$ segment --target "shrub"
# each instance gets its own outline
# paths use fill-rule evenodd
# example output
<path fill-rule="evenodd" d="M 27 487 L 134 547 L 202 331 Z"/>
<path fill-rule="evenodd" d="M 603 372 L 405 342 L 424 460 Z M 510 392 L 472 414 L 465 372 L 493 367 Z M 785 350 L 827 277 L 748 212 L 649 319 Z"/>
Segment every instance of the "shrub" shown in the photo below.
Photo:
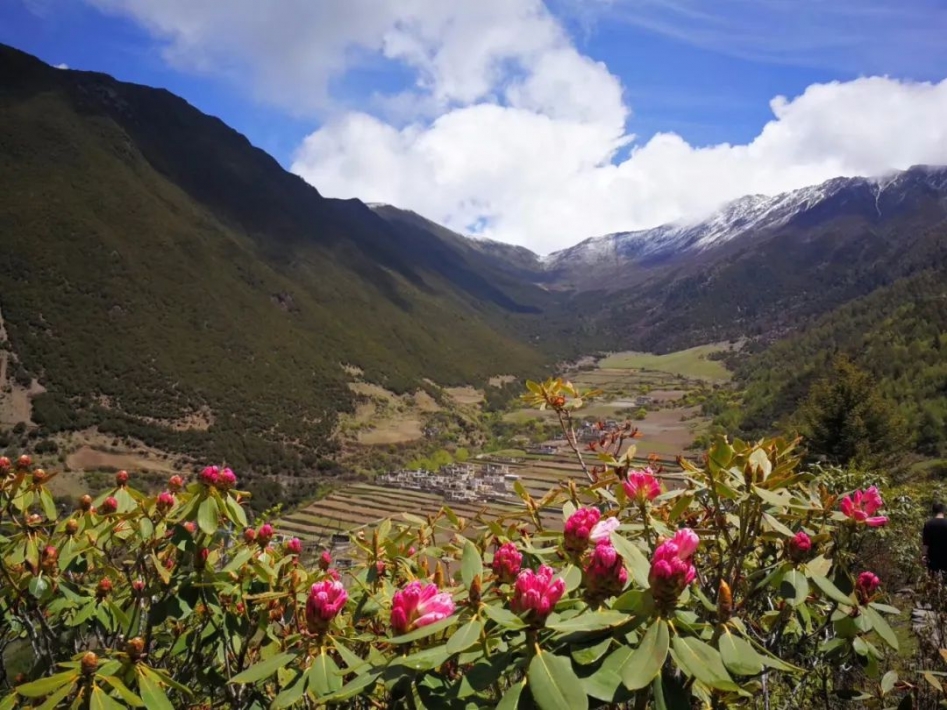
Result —
<path fill-rule="evenodd" d="M 683 486 L 661 492 L 659 471 L 631 471 L 634 451 L 600 450 L 588 484 L 555 489 L 539 500 L 517 485 L 524 509 L 504 519 L 465 522 L 447 506 L 426 520 L 407 513 L 353 539 L 354 564 L 341 581 L 326 554 L 315 564 L 303 563 L 299 541 L 284 541 L 268 522 L 250 529 L 244 508 L 247 498 L 230 471 L 208 467 L 188 482 L 175 475 L 158 495 L 141 494 L 120 471 L 109 489 L 60 520 L 43 472 L 32 470 L 28 459 L 10 466 L 0 491 L 0 561 L 5 582 L 0 589 L 0 644 L 29 643 L 34 664 L 0 702 L 4 709 L 45 701 L 47 707 L 310 707 L 329 703 L 345 707 L 497 707 L 582 708 L 621 704 L 631 707 L 734 707 L 759 701 L 813 707 L 824 692 L 888 706 L 896 684 L 882 675 L 883 647 L 898 647 L 886 618 L 898 611 L 883 603 L 884 586 L 852 551 L 882 523 L 883 503 L 874 488 L 839 497 L 800 467 L 793 442 L 776 439 L 753 444 L 718 439 L 700 466 L 685 463 Z M 580 395 L 566 383 L 531 384 L 533 402 L 556 409 L 568 432 Z M 561 508 L 566 531 L 549 528 L 542 512 Z"/>

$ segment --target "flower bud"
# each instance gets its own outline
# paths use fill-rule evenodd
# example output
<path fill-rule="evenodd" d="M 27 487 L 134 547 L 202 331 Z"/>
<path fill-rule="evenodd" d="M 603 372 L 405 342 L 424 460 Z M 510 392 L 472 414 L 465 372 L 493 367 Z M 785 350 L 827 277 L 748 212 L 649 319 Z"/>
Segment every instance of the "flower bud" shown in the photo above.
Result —
<path fill-rule="evenodd" d="M 210 552 L 208 548 L 201 548 L 195 556 L 194 565 L 195 569 L 200 570 L 205 569 L 208 558 Z"/>
<path fill-rule="evenodd" d="M 266 547 L 274 535 L 274 528 L 269 523 L 265 523 L 258 528 L 256 535 L 256 542 L 262 547 Z"/>
<path fill-rule="evenodd" d="M 126 652 L 132 660 L 136 660 L 143 654 L 145 646 L 144 638 L 139 637 L 131 638 L 126 645 Z"/>
<path fill-rule="evenodd" d="M 328 570 L 332 563 L 332 558 L 330 552 L 327 550 L 325 550 L 321 553 L 318 564 L 320 569 L 324 571 Z"/>
<path fill-rule="evenodd" d="M 11 462 L 9 458 L 5 456 L 0 456 L 0 474 L 6 474 L 10 470 L 11 466 Z"/>
<path fill-rule="evenodd" d="M 376 575 L 379 577 L 384 577 L 386 573 L 386 564 L 384 560 L 378 560 L 375 564 Z M 425 568 L 425 576 L 427 572 Z"/>
<path fill-rule="evenodd" d="M 87 512 L 91 510 L 93 502 L 92 498 L 87 494 L 81 497 L 79 501 L 79 506 L 82 511 Z"/>
<path fill-rule="evenodd" d="M 797 562 L 805 561 L 812 547 L 812 542 L 808 535 L 803 531 L 799 531 L 795 536 L 787 541 L 786 545 L 788 556 L 793 560 Z"/>
<path fill-rule="evenodd" d="M 256 531 L 251 528 L 246 528 L 243 533 L 243 538 L 246 543 L 251 544 L 255 541 L 256 537 Z"/>
<path fill-rule="evenodd" d="M 81 660 L 81 670 L 84 675 L 92 675 L 96 672 L 98 665 L 98 659 L 95 653 L 89 651 L 84 654 Z"/>
<path fill-rule="evenodd" d="M 34 485 L 42 485 L 46 481 L 47 477 L 46 472 L 42 469 L 37 468 L 33 472 L 32 477 L 32 481 Z"/>
<path fill-rule="evenodd" d="M 549 402 L 551 406 L 555 409 L 560 409 L 565 406 L 566 401 L 565 396 L 558 395 L 551 398 Z"/>
<path fill-rule="evenodd" d="M 116 474 L 115 478 L 117 487 L 124 487 L 128 483 L 129 477 L 128 471 L 123 470 L 119 470 Z"/>
<path fill-rule="evenodd" d="M 208 486 L 217 486 L 219 475 L 219 468 L 216 466 L 207 466 L 201 471 L 200 476 L 201 482 Z"/>
<path fill-rule="evenodd" d="M 472 581 L 469 590 L 469 600 L 471 605 L 477 605 L 481 600 L 482 584 L 480 575 L 476 575 Z"/>
<path fill-rule="evenodd" d="M 184 483 L 182 477 L 179 475 L 174 475 L 170 477 L 168 485 L 171 492 L 177 492 L 183 488 Z"/>
<path fill-rule="evenodd" d="M 732 593 L 729 585 L 724 580 L 720 580 L 717 599 L 717 608 L 718 618 L 721 623 L 726 622 L 730 617 L 733 605 L 732 598 Z"/>
<path fill-rule="evenodd" d="M 285 543 L 285 548 L 288 554 L 298 555 L 302 553 L 302 544 L 299 538 L 293 538 Z"/>
<path fill-rule="evenodd" d="M 193 521 L 186 521 L 183 526 L 188 533 L 193 536 L 197 531 L 197 524 Z"/>
<path fill-rule="evenodd" d="M 79 527 L 79 523 L 75 518 L 71 518 L 66 521 L 65 529 L 66 533 L 70 536 L 74 536 L 77 532 Z"/>
<path fill-rule="evenodd" d="M 44 570 L 48 573 L 52 573 L 58 570 L 58 550 L 53 546 L 49 545 L 43 548 L 41 559 L 41 564 Z"/>
<path fill-rule="evenodd" d="M 132 582 L 132 587 L 133 591 L 136 596 L 140 596 L 144 593 L 146 586 L 145 581 L 141 579 L 137 579 Z"/>
<path fill-rule="evenodd" d="M 175 503 L 175 499 L 172 493 L 165 491 L 158 495 L 156 502 L 157 509 L 162 512 L 165 512 L 171 509 Z"/>
<path fill-rule="evenodd" d="M 493 572 L 501 583 L 512 583 L 520 571 L 522 563 L 522 555 L 513 543 L 509 542 L 499 547 L 494 554 L 491 567 Z"/>
<path fill-rule="evenodd" d="M 96 596 L 100 599 L 102 599 L 110 594 L 112 590 L 112 583 L 109 578 L 105 577 L 100 580 L 97 586 L 96 592 Z"/>
<path fill-rule="evenodd" d="M 220 473 L 217 479 L 217 486 L 224 491 L 234 487 L 237 483 L 237 479 L 235 473 L 229 468 L 225 468 Z"/>
<path fill-rule="evenodd" d="M 99 512 L 104 515 L 109 515 L 115 513 L 118 508 L 118 502 L 116 498 L 109 496 L 102 503 L 100 507 Z"/>
<path fill-rule="evenodd" d="M 27 516 L 26 521 L 28 526 L 33 527 L 41 525 L 43 522 L 43 516 L 34 513 Z"/>
<path fill-rule="evenodd" d="M 18 458 L 17 463 L 17 469 L 23 471 L 27 470 L 31 467 L 32 463 L 31 457 L 27 454 L 23 454 Z"/>

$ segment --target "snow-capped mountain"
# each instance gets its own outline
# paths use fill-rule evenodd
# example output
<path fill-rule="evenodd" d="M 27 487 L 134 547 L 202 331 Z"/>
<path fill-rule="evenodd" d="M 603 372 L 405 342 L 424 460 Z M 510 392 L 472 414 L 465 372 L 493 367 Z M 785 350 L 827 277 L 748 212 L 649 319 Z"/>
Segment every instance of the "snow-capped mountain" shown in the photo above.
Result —
<path fill-rule="evenodd" d="M 939 194 L 947 198 L 947 167 L 916 166 L 907 170 L 876 177 L 835 178 L 818 185 L 806 187 L 774 196 L 748 195 L 728 203 L 705 219 L 698 221 L 672 223 L 645 230 L 622 232 L 587 239 L 572 247 L 552 253 L 541 260 L 547 270 L 592 266 L 601 263 L 619 263 L 631 261 L 642 264 L 657 263 L 687 253 L 701 252 L 725 244 L 745 235 L 772 232 L 837 201 L 839 210 L 852 209 L 865 213 L 867 219 L 884 219 L 886 210 L 898 210 L 920 192 Z"/>

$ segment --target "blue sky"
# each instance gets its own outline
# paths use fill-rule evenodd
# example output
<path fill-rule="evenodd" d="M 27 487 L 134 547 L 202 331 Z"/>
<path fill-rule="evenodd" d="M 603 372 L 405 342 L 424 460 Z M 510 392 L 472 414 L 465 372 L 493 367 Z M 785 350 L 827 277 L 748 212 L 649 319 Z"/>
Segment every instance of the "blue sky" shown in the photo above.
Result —
<path fill-rule="evenodd" d="M 0 40 L 59 65 L 106 72 L 120 79 L 166 88 L 228 123 L 328 195 L 396 202 L 454 227 L 548 251 L 602 231 L 636 228 L 694 216 L 748 191 L 772 192 L 847 173 L 864 173 L 947 159 L 944 136 L 930 122 L 945 118 L 947 9 L 935 1 L 836 0 L 832 5 L 816 0 L 667 0 L 463 0 L 435 5 L 435 0 L 331 0 L 213 3 L 190 0 L 9 0 L 0 6 Z M 878 125 L 856 142 L 838 132 L 837 116 L 878 106 Z M 890 112 L 909 129 L 919 120 L 927 126 L 913 143 L 890 146 Z M 770 101 L 787 96 L 787 115 L 775 117 Z"/>

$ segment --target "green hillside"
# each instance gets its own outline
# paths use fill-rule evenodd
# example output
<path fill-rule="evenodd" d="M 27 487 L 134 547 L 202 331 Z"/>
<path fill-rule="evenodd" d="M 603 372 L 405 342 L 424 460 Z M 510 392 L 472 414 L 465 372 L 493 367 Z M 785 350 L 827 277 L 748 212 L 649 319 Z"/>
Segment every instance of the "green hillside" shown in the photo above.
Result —
<path fill-rule="evenodd" d="M 769 346 L 756 344 L 756 352 L 737 365 L 737 378 L 746 388 L 742 427 L 749 433 L 758 434 L 791 423 L 812 383 L 827 371 L 832 358 L 837 354 L 845 355 L 870 374 L 878 391 L 898 404 L 916 438 L 911 444 L 922 454 L 947 456 L 947 289 L 947 270 L 941 265 L 883 288 L 834 310 L 804 330 Z"/>
<path fill-rule="evenodd" d="M 441 385 L 478 383 L 495 374 L 539 372 L 545 358 L 511 336 L 521 315 L 538 311 L 543 292 L 525 287 L 510 296 L 460 251 L 421 229 L 396 231 L 360 202 L 328 200 L 222 123 L 167 92 L 123 83 L 99 74 L 56 70 L 16 50 L 0 47 L 0 307 L 21 377 L 35 376 L 48 392 L 35 398 L 33 418 L 41 433 L 97 426 L 102 432 L 133 435 L 151 443 L 260 471 L 302 472 L 313 468 L 328 449 L 337 414 L 354 406 L 343 364 L 361 368 L 364 378 L 398 392 L 417 390 L 427 377 Z M 199 413 L 211 426 L 187 429 L 179 423 Z"/>

